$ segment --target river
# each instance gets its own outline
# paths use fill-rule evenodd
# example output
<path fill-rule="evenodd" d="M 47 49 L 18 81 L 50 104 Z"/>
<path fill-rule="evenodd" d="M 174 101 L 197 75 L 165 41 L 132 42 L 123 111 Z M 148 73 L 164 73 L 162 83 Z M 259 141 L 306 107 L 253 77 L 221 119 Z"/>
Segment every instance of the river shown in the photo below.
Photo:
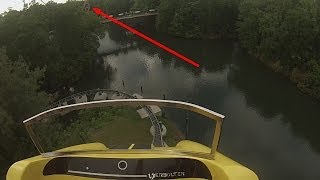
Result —
<path fill-rule="evenodd" d="M 237 42 L 222 40 L 190 40 L 175 38 L 149 30 L 144 31 L 149 35 L 200 63 L 200 68 L 196 68 L 182 61 L 142 40 L 131 38 L 127 42 L 123 30 L 119 29 L 101 40 L 100 52 L 109 49 L 134 41 L 139 42 L 136 47 L 102 57 L 104 63 L 113 69 L 112 77 L 108 77 L 109 83 L 95 75 L 95 80 L 100 82 L 90 88 L 108 88 L 140 93 L 141 85 L 143 89 L 143 96 L 149 98 L 157 98 L 162 99 L 164 94 L 167 99 L 188 101 L 208 108 L 226 116 L 223 126 L 222 135 L 219 146 L 219 151 L 253 170 L 261 180 L 302 180 L 320 180 L 320 130 L 320 105 L 312 101 L 312 99 L 302 94 L 287 80 L 279 75 L 274 73 L 246 53 Z M 126 86 L 123 87 L 122 80 Z"/>

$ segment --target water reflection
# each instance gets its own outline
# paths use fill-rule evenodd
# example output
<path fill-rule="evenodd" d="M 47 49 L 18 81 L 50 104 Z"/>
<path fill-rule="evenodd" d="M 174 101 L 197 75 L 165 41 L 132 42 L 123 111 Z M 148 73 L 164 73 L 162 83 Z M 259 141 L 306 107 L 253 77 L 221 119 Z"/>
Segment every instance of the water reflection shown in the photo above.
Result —
<path fill-rule="evenodd" d="M 211 71 L 219 71 L 225 69 L 230 62 L 232 54 L 226 53 L 226 50 L 231 50 L 234 44 L 230 41 L 224 41 L 216 42 L 200 40 L 193 40 L 191 45 L 189 44 L 191 40 L 187 40 L 178 38 L 172 38 L 172 37 L 168 39 L 165 35 L 159 33 L 155 33 L 151 36 L 160 42 L 168 46 L 190 58 L 194 60 L 200 64 L 200 70 Z M 149 54 L 155 53 L 159 54 L 160 59 L 165 63 L 168 63 L 165 61 L 173 61 L 175 67 L 183 67 L 194 72 L 202 72 L 198 69 L 193 67 L 189 64 L 179 59 L 155 46 L 151 45 L 147 42 L 143 42 L 142 50 Z M 145 34 L 150 34 L 149 32 Z M 190 45 L 183 45 L 188 44 Z"/>
<path fill-rule="evenodd" d="M 115 69 L 112 69 L 110 65 L 106 64 L 108 65 L 103 66 L 103 60 L 100 60 L 98 59 L 90 70 L 89 76 L 82 77 L 79 81 L 75 86 L 76 87 L 75 92 L 79 92 L 91 89 L 95 89 L 100 88 L 108 89 L 110 86 L 110 82 L 114 80 Z"/>
<path fill-rule="evenodd" d="M 314 103 L 308 98 L 303 96 L 289 82 L 270 71 L 252 59 L 242 51 L 237 43 L 230 41 L 213 41 L 187 40 L 169 37 L 164 35 L 151 32 L 144 32 L 149 35 L 200 63 L 200 68 L 196 68 L 182 61 L 142 40 L 133 39 L 138 43 L 138 47 L 118 54 L 103 57 L 104 61 L 118 71 L 114 72 L 114 78 L 109 87 L 118 89 L 133 93 L 136 92 L 140 93 L 140 87 L 143 86 L 142 96 L 162 99 L 164 94 L 169 99 L 193 102 L 226 115 L 220 147 L 220 151 L 254 170 L 262 179 L 320 179 L 320 174 L 317 169 L 320 165 L 320 144 L 317 140 L 320 134 L 317 129 L 320 117 L 320 106 Z M 205 125 L 197 126 L 191 125 L 190 133 L 196 134 L 200 131 L 209 134 L 210 128 Z M 121 84 L 125 81 L 125 87 Z M 186 117 L 178 117 L 183 120 Z"/>
<path fill-rule="evenodd" d="M 319 156 L 312 151 L 319 153 L 320 148 L 319 137 L 320 133 L 318 130 L 320 113 L 318 104 L 313 104 L 311 100 L 298 92 L 290 83 L 255 63 L 250 60 L 244 59 L 241 63 L 237 63 L 237 67 L 230 76 L 229 79 L 236 88 L 243 92 L 246 105 L 252 108 L 262 116 L 264 121 L 276 121 L 272 124 L 278 124 L 279 127 L 270 128 L 270 123 L 266 123 L 264 126 L 269 132 L 267 137 L 256 139 L 264 142 L 265 146 L 260 146 L 260 148 L 266 148 L 269 146 L 273 146 L 277 147 L 273 151 L 269 150 L 269 154 L 273 154 L 272 160 L 269 160 L 270 166 L 275 162 L 299 163 L 299 165 L 289 165 L 290 168 L 296 168 L 299 174 L 302 179 L 316 179 L 320 177 L 316 167 L 319 166 Z M 306 168 L 304 171 L 298 170 L 301 165 Z M 293 174 L 288 170 L 286 170 L 288 174 Z M 288 166 L 288 164 L 282 164 L 282 168 L 284 165 Z M 283 130 L 278 128 L 283 126 Z M 258 149 L 258 152 L 262 151 Z"/>
<path fill-rule="evenodd" d="M 306 97 L 296 90 L 293 84 L 289 83 L 286 79 L 279 77 L 279 75 L 273 73 L 259 64 L 255 64 L 252 59 L 248 57 L 239 62 L 237 62 L 232 72 L 228 78 L 236 88 L 243 92 L 245 97 L 247 106 L 252 107 L 268 120 L 276 117 L 286 124 L 290 124 L 290 129 L 295 136 L 299 136 L 307 139 L 315 151 L 320 152 L 320 140 L 319 142 L 320 132 L 317 127 L 320 125 L 319 117 L 320 118 L 319 104 L 313 102 L 310 98 Z"/>

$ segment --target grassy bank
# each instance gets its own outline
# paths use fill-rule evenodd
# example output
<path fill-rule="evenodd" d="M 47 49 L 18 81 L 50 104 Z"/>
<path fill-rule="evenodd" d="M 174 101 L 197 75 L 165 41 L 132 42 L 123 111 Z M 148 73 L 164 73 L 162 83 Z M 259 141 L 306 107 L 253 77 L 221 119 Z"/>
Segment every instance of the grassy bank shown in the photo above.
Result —
<path fill-rule="evenodd" d="M 152 125 L 149 118 L 141 119 L 136 110 L 136 108 L 128 107 L 105 108 L 82 110 L 78 112 L 70 113 L 62 117 L 52 119 L 49 121 L 36 127 L 36 132 L 41 138 L 42 143 L 44 143 L 47 150 L 51 151 L 65 147 L 84 143 L 95 142 L 99 142 L 105 144 L 108 148 L 119 147 L 128 147 L 132 144 L 151 145 L 153 137 L 150 133 L 150 128 Z M 185 139 L 183 135 L 174 123 L 166 118 L 162 117 L 158 117 L 159 120 L 163 122 L 167 129 L 167 133 L 163 140 L 170 146 L 175 146 L 180 140 Z"/>
<path fill-rule="evenodd" d="M 285 68 L 281 65 L 280 61 L 264 61 L 260 59 L 261 62 L 273 71 L 285 77 L 290 81 L 295 84 L 296 87 L 303 93 L 315 99 L 317 100 L 315 101 L 320 101 L 320 83 L 319 85 L 320 80 L 318 76 L 319 76 L 320 72 L 320 66 L 317 64 L 312 64 L 313 68 L 312 71 L 307 71 L 307 70 L 296 67 L 291 70 L 289 70 Z"/>

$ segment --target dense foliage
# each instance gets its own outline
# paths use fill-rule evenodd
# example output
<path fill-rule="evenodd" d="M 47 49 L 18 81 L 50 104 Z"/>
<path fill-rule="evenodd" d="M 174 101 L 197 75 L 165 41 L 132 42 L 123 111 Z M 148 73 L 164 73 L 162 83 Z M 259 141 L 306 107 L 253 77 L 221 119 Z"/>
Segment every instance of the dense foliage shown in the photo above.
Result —
<path fill-rule="evenodd" d="M 236 37 L 235 30 L 238 13 L 238 8 L 239 0 L 165 0 L 90 0 L 90 5 L 99 7 L 103 10 L 110 14 L 116 15 L 120 13 L 139 10 L 145 12 L 151 9 L 157 9 L 159 13 L 157 20 L 157 30 L 176 36 L 190 38 L 207 38 Z"/>
<path fill-rule="evenodd" d="M 33 126 L 33 129 L 40 139 L 40 141 L 44 147 L 44 151 L 48 152 L 67 147 L 83 143 L 87 143 L 91 142 L 90 134 L 92 134 L 103 127 L 109 122 L 113 120 L 118 116 L 120 116 L 123 109 L 117 109 L 112 107 L 110 108 L 105 108 L 89 109 L 77 111 L 64 115 L 60 117 L 55 117 L 48 119 L 46 123 L 40 123 Z"/>
<path fill-rule="evenodd" d="M 148 10 L 157 8 L 160 2 L 160 0 L 134 0 L 134 3 L 132 8 L 130 9 L 135 10 L 139 10 L 146 11 Z"/>
<path fill-rule="evenodd" d="M 49 101 L 49 96 L 44 92 L 39 91 L 39 84 L 41 79 L 43 79 L 43 70 L 38 69 L 31 71 L 30 69 L 22 59 L 16 62 L 12 62 L 6 55 L 4 50 L 0 48 L 0 123 L 0 135 L 1 139 L 0 148 L 0 172 L 2 176 L 5 173 L 9 165 L 18 160 L 36 152 L 29 138 L 26 134 L 25 129 L 22 123 L 22 120 L 38 112 L 46 106 Z"/>
<path fill-rule="evenodd" d="M 283 72 L 299 85 L 297 86 L 302 90 L 316 97 L 320 98 L 320 18 L 320 7 L 318 1 L 310 0 L 261 0 L 242 0 L 238 9 L 240 10 L 238 26 L 239 38 L 242 45 L 255 55 L 278 71 Z"/>
<path fill-rule="evenodd" d="M 99 45 L 98 40 L 98 36 L 104 35 L 100 26 L 99 19 L 91 12 L 84 12 L 82 7 L 84 3 L 70 2 L 63 5 L 50 2 L 45 5 L 40 5 L 36 4 L 25 10 L 20 12 L 16 11 L 10 11 L 1 19 L 0 26 L 0 46 L 6 47 L 7 53 L 10 59 L 17 61 L 20 56 L 33 68 L 39 67 L 46 69 L 45 74 L 45 89 L 51 92 L 53 92 L 62 87 L 71 85 L 79 80 L 90 68 L 93 61 L 97 56 L 96 51 Z"/>
<path fill-rule="evenodd" d="M 79 81 L 90 70 L 92 63 L 97 58 L 97 49 L 99 45 L 98 38 L 104 35 L 99 19 L 93 12 L 85 12 L 83 9 L 83 2 L 69 2 L 65 4 L 57 4 L 49 1 L 46 5 L 40 5 L 35 2 L 32 6 L 21 11 L 11 11 L 4 13 L 0 16 L 0 123 L 1 127 L 0 132 L 1 137 L 0 152 L 0 179 L 2 179 L 10 165 L 16 161 L 29 156 L 35 154 L 36 150 L 33 146 L 28 136 L 22 123 L 23 120 L 39 112 L 45 108 L 52 99 L 47 93 L 55 92 L 65 87 L 71 86 Z"/>
<path fill-rule="evenodd" d="M 158 8 L 159 14 L 157 21 L 157 29 L 163 32 L 167 32 L 173 35 L 190 38 L 199 38 L 203 37 L 206 38 L 229 37 L 235 37 L 235 26 L 238 14 L 238 0 L 214 0 L 216 1 L 208 0 L 180 0 L 176 1 L 166 0 L 160 0 L 160 4 Z"/>
<path fill-rule="evenodd" d="M 133 6 L 134 2 L 133 0 L 90 0 L 88 1 L 91 7 L 97 7 L 101 8 L 104 12 L 106 12 L 111 15 L 116 15 L 120 13 L 128 12 L 132 6 Z"/>

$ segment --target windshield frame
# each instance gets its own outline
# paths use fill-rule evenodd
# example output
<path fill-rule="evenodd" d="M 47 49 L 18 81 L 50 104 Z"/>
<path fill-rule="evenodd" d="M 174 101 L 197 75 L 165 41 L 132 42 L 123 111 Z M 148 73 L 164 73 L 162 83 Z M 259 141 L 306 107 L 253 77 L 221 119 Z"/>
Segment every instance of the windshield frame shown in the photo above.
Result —
<path fill-rule="evenodd" d="M 101 107 L 116 106 L 143 106 L 154 105 L 159 106 L 179 109 L 188 110 L 201 115 L 207 117 L 216 122 L 214 134 L 212 143 L 211 148 L 210 155 L 214 158 L 216 154 L 219 142 L 221 132 L 221 128 L 223 120 L 225 116 L 195 104 L 179 101 L 168 100 L 150 99 L 118 99 L 114 100 L 106 100 L 86 102 L 57 107 L 40 113 L 34 116 L 23 121 L 23 122 L 30 137 L 40 154 L 50 154 L 44 151 L 37 137 L 33 131 L 31 125 L 37 123 L 46 118 L 63 113 L 66 113 L 77 110 L 95 108 Z M 198 153 L 192 151 L 188 153 Z M 54 154 L 53 152 L 50 153 Z"/>

